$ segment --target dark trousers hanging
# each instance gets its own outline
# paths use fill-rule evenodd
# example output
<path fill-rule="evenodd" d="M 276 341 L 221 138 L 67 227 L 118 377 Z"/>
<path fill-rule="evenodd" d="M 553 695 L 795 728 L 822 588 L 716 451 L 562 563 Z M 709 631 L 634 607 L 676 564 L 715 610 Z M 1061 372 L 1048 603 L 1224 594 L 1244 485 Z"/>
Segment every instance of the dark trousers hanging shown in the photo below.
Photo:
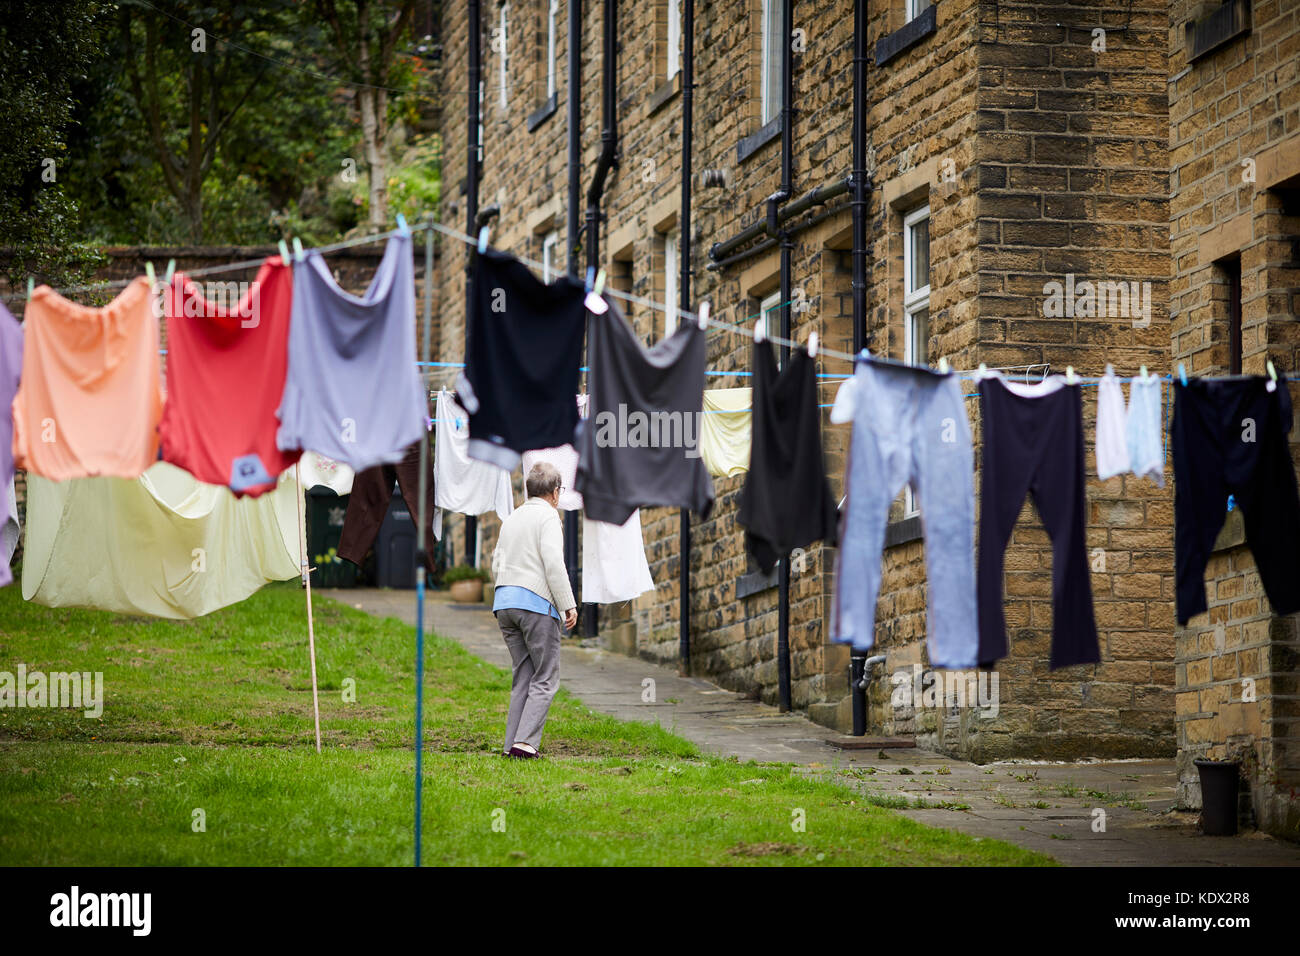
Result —
<path fill-rule="evenodd" d="M 1100 661 L 1086 548 L 1084 490 L 1084 450 L 1080 388 L 1076 385 L 1059 385 L 1051 379 L 1041 385 L 1009 387 L 999 379 L 984 379 L 979 386 L 983 418 L 983 442 L 978 566 L 979 664 L 986 669 L 1008 654 L 1004 603 L 1004 554 L 1026 495 L 1031 494 L 1053 547 L 1052 572 L 1053 618 L 1051 669 Z"/>
<path fill-rule="evenodd" d="M 373 545 L 386 515 L 391 499 L 395 481 L 415 523 L 419 521 L 419 476 L 420 442 L 408 446 L 402 462 L 372 467 L 356 474 L 345 516 L 338 552 L 339 556 L 359 566 Z M 425 539 L 426 543 L 425 568 L 432 572 L 433 523 L 435 512 L 433 454 L 431 448 L 428 454 Z"/>
<path fill-rule="evenodd" d="M 1264 376 L 1223 380 L 1192 379 L 1185 385 L 1176 382 L 1172 438 L 1175 478 L 1175 549 L 1177 621 L 1182 624 L 1207 609 L 1204 573 L 1218 533 L 1226 517 L 1227 498 L 1231 493 L 1242 514 L 1246 540 L 1253 554 L 1262 585 L 1277 615 L 1300 611 L 1300 498 L 1287 437 L 1292 425 L 1291 401 L 1285 378 L 1270 392 Z"/>

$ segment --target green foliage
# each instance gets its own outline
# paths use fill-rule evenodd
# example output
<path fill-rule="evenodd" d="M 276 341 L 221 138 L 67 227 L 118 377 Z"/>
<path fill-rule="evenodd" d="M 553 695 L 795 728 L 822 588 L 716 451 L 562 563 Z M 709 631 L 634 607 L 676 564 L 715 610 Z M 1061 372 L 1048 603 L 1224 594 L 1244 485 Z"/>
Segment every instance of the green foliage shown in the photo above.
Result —
<path fill-rule="evenodd" d="M 74 111 L 73 86 L 88 68 L 96 51 L 95 20 L 101 4 L 87 0 L 66 0 L 53 4 L 39 0 L 8 0 L 0 17 L 0 176 L 0 243 L 13 251 L 6 264 L 9 281 L 16 286 L 25 286 L 24 275 L 31 273 L 53 283 L 76 282 L 99 262 L 96 251 L 79 238 L 77 203 L 67 187 L 69 170 L 78 158 L 68 149 L 67 130 Z"/>
<path fill-rule="evenodd" d="M 485 569 L 463 565 L 459 565 L 448 569 L 444 574 L 442 579 L 444 584 L 448 585 L 466 580 L 477 580 L 486 581 L 490 580 L 490 575 Z"/>

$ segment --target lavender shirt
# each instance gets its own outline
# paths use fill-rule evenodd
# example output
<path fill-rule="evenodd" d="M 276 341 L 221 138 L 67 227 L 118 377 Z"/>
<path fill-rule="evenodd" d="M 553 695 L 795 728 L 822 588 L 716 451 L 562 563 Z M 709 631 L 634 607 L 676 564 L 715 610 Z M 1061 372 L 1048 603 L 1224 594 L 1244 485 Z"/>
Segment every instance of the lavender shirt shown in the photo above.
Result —
<path fill-rule="evenodd" d="M 0 415 L 0 525 L 8 525 L 10 511 L 8 499 L 14 474 L 14 463 L 12 451 L 13 437 L 12 403 L 17 391 L 21 372 L 24 339 L 22 327 L 4 305 L 0 302 L 0 401 L 3 405 L 4 413 Z M 0 586 L 9 584 L 13 577 L 8 563 L 15 548 L 9 546 L 11 542 L 16 545 L 17 535 L 6 533 L 0 553 Z"/>
<path fill-rule="evenodd" d="M 339 289 L 319 251 L 308 252 L 304 262 L 295 263 L 286 385 L 278 414 L 281 423 L 276 437 L 281 450 L 310 449 L 360 471 L 372 465 L 401 462 L 406 448 L 426 434 L 428 408 L 416 363 L 414 277 L 410 236 L 393 236 L 367 292 L 360 298 Z"/>

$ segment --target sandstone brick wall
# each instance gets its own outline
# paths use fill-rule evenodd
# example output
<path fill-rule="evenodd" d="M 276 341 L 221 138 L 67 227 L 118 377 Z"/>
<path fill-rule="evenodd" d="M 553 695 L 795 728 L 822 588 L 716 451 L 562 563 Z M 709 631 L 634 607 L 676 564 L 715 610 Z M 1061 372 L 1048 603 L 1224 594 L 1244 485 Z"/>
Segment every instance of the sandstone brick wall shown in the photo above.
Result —
<path fill-rule="evenodd" d="M 1121 374 L 1166 367 L 1168 298 L 1166 50 L 1168 15 L 1163 3 L 1136 2 L 1130 19 L 1105 4 L 945 2 L 936 5 L 937 30 L 887 63 L 869 68 L 868 163 L 873 180 L 868 231 L 868 332 L 873 350 L 902 358 L 902 215 L 927 197 L 931 207 L 930 360 L 946 355 L 955 368 L 1041 363 L 1097 376 L 1109 359 Z M 1171 497 L 1148 482 L 1119 478 L 1089 484 L 1089 546 L 1101 559 L 1093 579 L 1104 664 L 1050 674 L 1050 547 L 1029 505 L 1010 550 L 1007 585 L 1012 654 L 1001 670 L 1002 714 L 992 721 L 960 713 L 894 711 L 884 681 L 871 694 L 872 732 L 916 732 L 926 745 L 973 757 L 1171 754 L 1173 749 Z M 716 317 L 752 328 L 762 298 L 778 289 L 779 257 L 775 248 L 721 270 L 708 269 L 707 248 L 762 217 L 761 204 L 780 184 L 780 137 L 740 158 L 740 142 L 760 131 L 757 66 L 761 4 L 754 0 L 697 4 L 692 298 L 710 300 Z M 619 122 L 621 162 L 606 191 L 601 253 L 613 287 L 659 301 L 664 295 L 662 233 L 674 229 L 680 198 L 680 89 L 663 78 L 659 3 L 620 4 Z M 739 582 L 751 569 L 735 514 L 743 477 L 715 481 L 717 504 L 708 521 L 692 517 L 690 615 L 693 672 L 776 702 L 776 587 L 739 597 Z M 505 198 L 492 243 L 539 260 L 541 232 L 565 228 L 565 16 L 561 8 L 558 111 L 530 133 L 523 119 L 538 105 L 534 97 L 503 113 L 489 92 L 481 205 Z M 802 47 L 795 57 L 794 195 L 847 176 L 851 168 L 852 18 L 845 4 L 823 0 L 794 7 Z M 814 545 L 792 577 L 790 638 L 794 705 L 833 727 L 848 728 L 847 649 L 828 643 L 834 549 Z M 842 196 L 805 217 L 813 223 L 794 234 L 792 327 L 799 342 L 814 328 L 829 348 L 852 350 L 850 214 Z M 643 513 L 646 548 L 658 589 L 627 608 L 602 610 L 607 626 L 635 625 L 635 652 L 664 663 L 678 660 L 678 512 L 654 508 Z M 925 585 L 923 541 L 886 548 L 877 637 L 890 671 L 924 661 Z M 1153 321 L 1140 329 L 1129 319 L 1047 319 L 1042 315 L 1043 283 L 1068 273 L 1151 282 Z M 599 150 L 601 10 L 588 4 L 583 12 L 583 194 Z M 443 359 L 463 355 L 463 248 L 448 242 L 441 277 Z M 445 224 L 463 229 L 464 113 L 450 105 L 445 114 Z M 465 11 L 448 7 L 443 19 L 444 83 L 449 91 L 465 85 Z M 708 366 L 714 371 L 748 371 L 752 344 L 747 336 L 717 330 L 710 335 Z M 841 494 L 849 428 L 823 422 L 827 463 L 835 493 Z M 901 2 L 870 4 L 869 44 L 903 25 Z M 511 24 L 510 63 L 526 62 L 545 34 Z M 662 314 L 635 303 L 628 316 L 646 343 L 663 336 Z M 843 376 L 848 364 L 822 355 L 820 371 Z M 493 52 L 484 42 L 489 91 L 497 76 Z M 512 3 L 512 17 L 525 17 L 542 4 Z M 1107 50 L 1092 50 L 1095 27 L 1106 28 Z M 821 400 L 829 406 L 839 381 L 827 378 Z M 726 186 L 704 186 L 704 170 L 715 170 Z M 1085 412 L 1088 447 L 1092 445 L 1092 403 Z M 718 376 L 709 388 L 741 384 Z M 978 439 L 978 408 L 967 403 Z"/>
<path fill-rule="evenodd" d="M 1176 0 L 1169 10 L 1171 197 L 1171 339 L 1174 359 L 1198 374 L 1226 374 L 1234 369 L 1229 344 L 1228 276 L 1234 259 L 1241 278 L 1241 371 L 1262 375 L 1270 357 L 1280 373 L 1294 374 L 1298 366 L 1300 291 L 1300 212 L 1289 192 L 1300 180 L 1300 11 L 1287 0 L 1258 0 L 1250 4 L 1250 31 L 1192 62 L 1184 25 L 1215 9 L 1215 5 Z M 1209 611 L 1176 630 L 1177 728 L 1180 797 L 1194 807 L 1201 801 L 1194 758 L 1242 759 L 1248 801 L 1261 827 L 1293 835 L 1300 831 L 1300 806 L 1295 795 L 1300 771 L 1300 634 L 1295 617 L 1276 617 L 1265 595 L 1237 515 L 1229 515 L 1206 574 Z"/>

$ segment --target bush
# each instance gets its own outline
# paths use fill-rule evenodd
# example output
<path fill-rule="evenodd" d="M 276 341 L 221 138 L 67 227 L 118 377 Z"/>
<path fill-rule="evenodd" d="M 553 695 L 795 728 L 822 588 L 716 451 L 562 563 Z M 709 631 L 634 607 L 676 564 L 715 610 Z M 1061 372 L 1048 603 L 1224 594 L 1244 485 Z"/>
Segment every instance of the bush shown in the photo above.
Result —
<path fill-rule="evenodd" d="M 463 580 L 476 580 L 487 581 L 491 578 L 485 569 L 462 565 L 449 568 L 443 576 L 443 583 L 448 586 Z"/>

